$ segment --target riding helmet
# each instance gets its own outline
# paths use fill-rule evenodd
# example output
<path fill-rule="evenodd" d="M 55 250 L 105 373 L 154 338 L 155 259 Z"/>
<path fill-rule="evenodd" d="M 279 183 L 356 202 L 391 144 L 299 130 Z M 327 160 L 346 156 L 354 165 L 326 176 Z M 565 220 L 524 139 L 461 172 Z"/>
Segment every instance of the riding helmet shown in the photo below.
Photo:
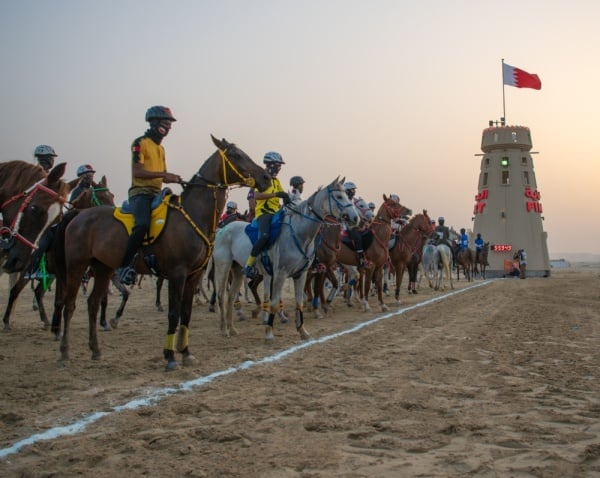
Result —
<path fill-rule="evenodd" d="M 290 180 L 290 185 L 293 187 L 297 187 L 305 183 L 304 179 L 300 176 L 293 176 Z"/>
<path fill-rule="evenodd" d="M 40 145 L 35 148 L 34 152 L 34 156 L 49 156 L 56 157 L 57 155 L 55 152 L 54 148 L 48 145 Z"/>
<path fill-rule="evenodd" d="M 271 152 L 267 152 L 264 156 L 263 162 L 266 164 L 273 163 L 281 165 L 281 164 L 285 164 L 280 153 L 272 151 Z"/>
<path fill-rule="evenodd" d="M 96 172 L 91 165 L 87 164 L 78 167 L 76 173 L 78 177 L 82 176 L 84 174 L 90 173 L 94 173 Z"/>
<path fill-rule="evenodd" d="M 148 123 L 152 120 L 161 120 L 166 119 L 172 121 L 176 121 L 169 107 L 161 106 L 156 105 L 158 106 L 153 106 L 148 109 L 145 116 L 145 119 Z"/>

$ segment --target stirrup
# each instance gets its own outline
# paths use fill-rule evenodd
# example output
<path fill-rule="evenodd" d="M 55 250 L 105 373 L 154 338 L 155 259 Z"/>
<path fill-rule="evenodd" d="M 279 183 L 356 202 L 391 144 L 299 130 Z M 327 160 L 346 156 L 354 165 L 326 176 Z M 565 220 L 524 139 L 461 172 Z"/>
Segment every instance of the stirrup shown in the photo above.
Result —
<path fill-rule="evenodd" d="M 250 279 L 254 279 L 259 275 L 258 271 L 254 265 L 245 265 L 242 271 L 245 276 Z"/>
<path fill-rule="evenodd" d="M 123 285 L 130 286 L 135 284 L 136 280 L 137 274 L 134 268 L 130 267 L 121 268 L 117 271 L 119 280 Z"/>

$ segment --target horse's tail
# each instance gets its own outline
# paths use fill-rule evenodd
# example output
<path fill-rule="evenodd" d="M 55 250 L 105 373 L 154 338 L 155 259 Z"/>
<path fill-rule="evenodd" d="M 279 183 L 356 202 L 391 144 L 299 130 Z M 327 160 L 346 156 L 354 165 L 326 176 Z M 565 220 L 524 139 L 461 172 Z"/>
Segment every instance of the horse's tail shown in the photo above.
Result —
<path fill-rule="evenodd" d="M 54 240 L 54 251 L 57 277 L 64 278 L 66 277 L 66 265 L 65 242 L 65 232 L 68 225 L 78 214 L 80 211 L 77 209 L 72 209 L 65 214 L 62 220 L 58 224 Z"/>

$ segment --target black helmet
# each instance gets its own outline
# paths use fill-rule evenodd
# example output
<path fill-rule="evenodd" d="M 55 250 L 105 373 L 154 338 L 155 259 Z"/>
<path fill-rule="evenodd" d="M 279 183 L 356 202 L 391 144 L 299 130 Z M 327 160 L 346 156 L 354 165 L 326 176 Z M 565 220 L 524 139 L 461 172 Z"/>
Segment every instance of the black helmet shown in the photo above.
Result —
<path fill-rule="evenodd" d="M 293 187 L 297 187 L 305 183 L 304 179 L 300 176 L 293 176 L 290 180 L 290 185 Z"/>
<path fill-rule="evenodd" d="M 160 120 L 165 119 L 172 121 L 176 121 L 169 107 L 161 106 L 152 106 L 146 111 L 145 119 L 148 123 L 152 120 L 156 119 Z"/>

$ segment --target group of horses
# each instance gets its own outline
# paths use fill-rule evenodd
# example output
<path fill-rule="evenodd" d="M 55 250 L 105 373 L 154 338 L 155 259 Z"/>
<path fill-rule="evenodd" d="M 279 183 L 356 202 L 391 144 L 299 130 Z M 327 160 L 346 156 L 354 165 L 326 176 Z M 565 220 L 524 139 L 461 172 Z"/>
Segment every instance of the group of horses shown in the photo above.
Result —
<path fill-rule="evenodd" d="M 427 242 L 434 232 L 426 212 L 413 216 L 400 230 L 393 227 L 395 223 L 413 212 L 392 196 L 383 195 L 383 200 L 370 224 L 364 246 L 371 267 L 361 267 L 358 255 L 344 237 L 344 230 L 359 224 L 360 213 L 344 191 L 344 179 L 337 177 L 303 201 L 287 205 L 282 212 L 279 235 L 269 247 L 266 260 L 257 260 L 257 267 L 263 278 L 263 319 L 266 340 L 273 340 L 274 317 L 281 311 L 283 285 L 289 277 L 293 280 L 295 304 L 295 326 L 302 340 L 310 337 L 304 322 L 306 284 L 314 284 L 312 290 L 325 310 L 336 294 L 338 286 L 334 271 L 341 265 L 348 271 L 351 284 L 361 284 L 357 291 L 365 310 L 369 310 L 370 285 L 375 284 L 379 308 L 387 310 L 383 297 L 383 272 L 387 265 L 396 275 L 395 297 L 398 302 L 404 270 L 408 270 L 413 289 L 419 264 L 426 264 Z M 61 180 L 66 164 L 59 164 L 46 175 L 39 167 L 22 162 L 0 163 L 0 201 L 4 225 L 0 231 L 1 261 L 5 272 L 24 272 L 43 232 L 54 222 L 51 246 L 46 253 L 47 268 L 56 278 L 51 329 L 60 340 L 61 360 L 69 360 L 69 330 L 83 276 L 93 275 L 93 286 L 87 297 L 89 344 L 94 360 L 101 356 L 97 333 L 98 310 L 105 325 L 106 299 L 110 282 L 119 266 L 128 238 L 127 228 L 115 217 L 114 199 L 103 178 L 63 214 L 68 192 L 74 186 Z M 251 187 L 262 191 L 269 186 L 272 177 L 235 144 L 210 136 L 217 149 L 199 168 L 189 181 L 182 183 L 182 195 L 167 195 L 160 198 L 168 213 L 167 225 L 137 257 L 136 270 L 143 274 L 153 273 L 168 281 L 168 323 L 163 352 L 167 371 L 179 368 L 178 352 L 184 365 L 196 362 L 189 345 L 189 330 L 195 291 L 208 266 L 212 267 L 220 315 L 221 333 L 227 336 L 237 334 L 233 322 L 233 311 L 243 280 L 242 268 L 253 246 L 245 222 L 235 221 L 220 229 L 216 227 L 231 187 Z M 27 281 L 23 275 L 12 288 L 4 321 L 5 329 L 9 329 L 9 318 L 17 296 Z M 128 296 L 125 288 L 121 305 L 112 324 L 115 328 Z M 42 321 L 48 325 L 39 290 L 36 294 Z M 332 282 L 332 292 L 324 299 L 325 277 Z"/>

